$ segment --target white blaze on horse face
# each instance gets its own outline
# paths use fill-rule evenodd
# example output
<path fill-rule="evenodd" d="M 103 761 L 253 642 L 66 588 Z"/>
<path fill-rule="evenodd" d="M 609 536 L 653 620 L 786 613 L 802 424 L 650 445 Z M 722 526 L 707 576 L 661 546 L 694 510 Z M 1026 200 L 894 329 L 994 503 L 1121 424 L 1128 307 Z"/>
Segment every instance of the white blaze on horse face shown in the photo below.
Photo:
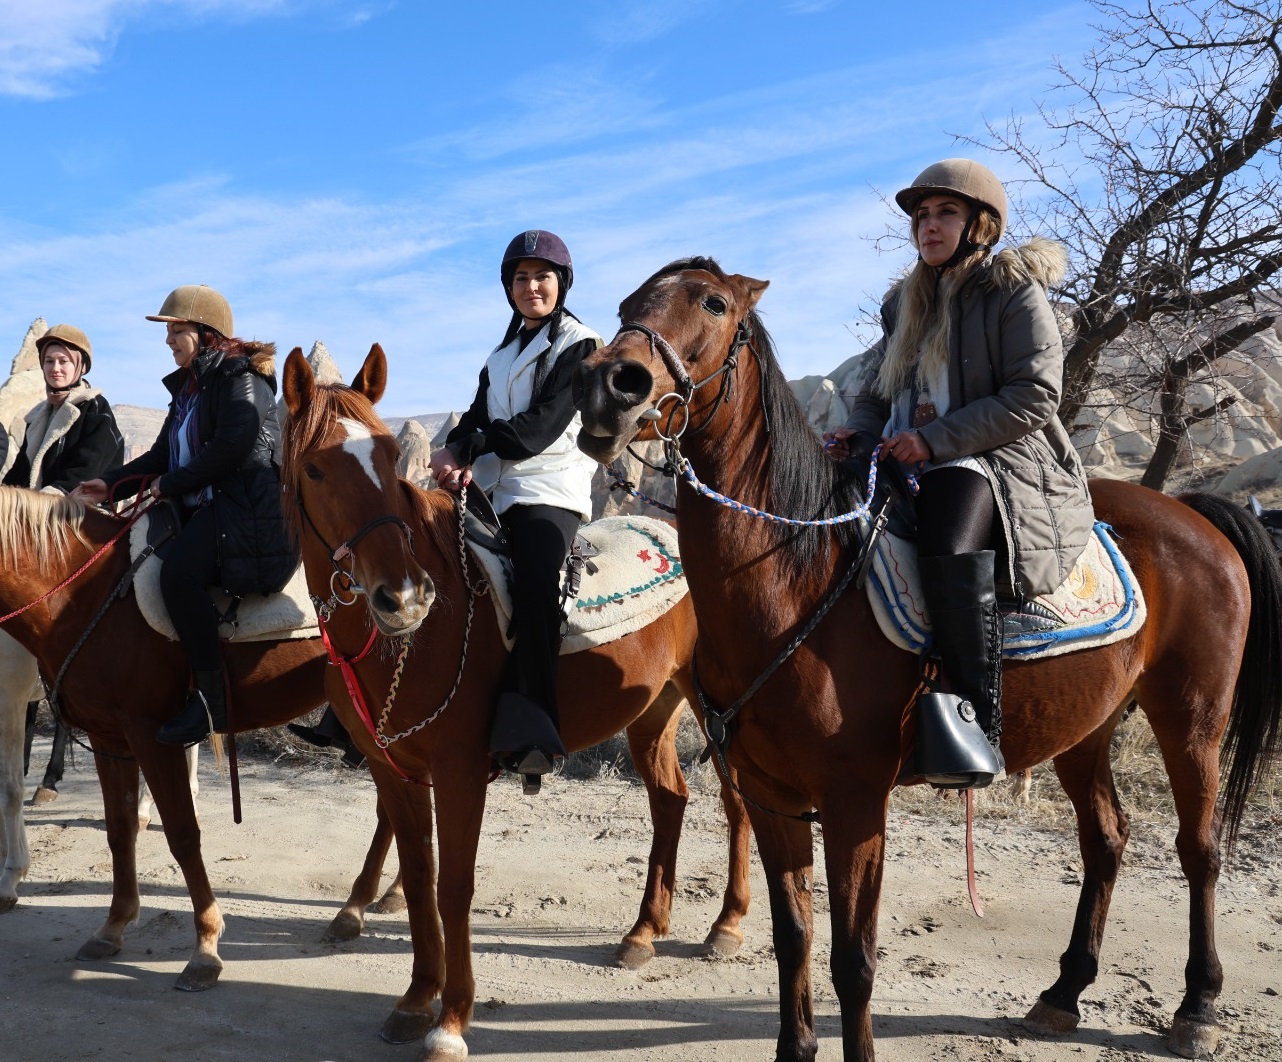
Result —
<path fill-rule="evenodd" d="M 343 444 L 344 451 L 355 457 L 377 487 L 382 487 L 373 459 L 375 440 L 368 428 L 352 418 L 339 418 L 339 423 L 346 431 L 346 438 Z"/>

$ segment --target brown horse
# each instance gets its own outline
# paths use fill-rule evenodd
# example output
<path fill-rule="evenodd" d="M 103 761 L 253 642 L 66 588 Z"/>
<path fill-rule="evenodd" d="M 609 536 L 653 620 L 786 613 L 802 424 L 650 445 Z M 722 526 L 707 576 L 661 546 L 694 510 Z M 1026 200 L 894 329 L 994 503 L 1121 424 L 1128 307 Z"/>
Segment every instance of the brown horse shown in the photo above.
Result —
<path fill-rule="evenodd" d="M 155 742 L 155 730 L 174 715 L 186 694 L 190 671 L 181 647 L 150 628 L 130 594 L 113 602 L 93 629 L 90 622 L 117 589 L 129 566 L 127 538 L 111 544 L 124 525 L 121 519 L 72 500 L 12 487 L 0 487 L 0 615 L 42 598 L 101 550 L 101 556 L 73 584 L 7 621 L 3 628 L 35 657 L 44 676 L 56 676 L 69 656 L 73 658 L 58 693 L 68 723 L 88 733 L 103 794 L 107 836 L 113 867 L 112 901 L 105 922 L 76 953 L 79 960 L 103 959 L 120 952 L 126 927 L 137 920 L 140 908 L 135 851 L 139 823 L 136 804 L 141 770 L 163 819 L 167 844 L 183 873 L 193 905 L 197 939 L 195 950 L 175 986 L 197 991 L 214 985 L 223 967 L 217 948 L 224 923 L 203 863 L 184 749 Z M 286 723 L 321 703 L 325 655 L 318 639 L 227 644 L 225 661 L 233 692 L 233 722 L 238 730 Z M 21 756 L 19 743 L 0 753 Z"/>
<path fill-rule="evenodd" d="M 469 572 L 455 497 L 441 490 L 427 493 L 396 477 L 397 446 L 372 408 L 386 386 L 386 360 L 376 344 L 351 387 L 318 385 L 300 350 L 293 351 L 284 366 L 283 393 L 289 411 L 284 466 L 287 495 L 297 507 L 305 568 L 338 654 L 355 659 L 372 640 L 371 622 L 389 641 L 353 664 L 353 681 L 389 741 L 384 752 L 363 721 L 337 668 L 327 678 L 329 699 L 368 760 L 397 840 L 414 950 L 412 982 L 383 1027 L 384 1039 L 402 1043 L 426 1034 L 423 1059 L 462 1059 L 474 999 L 469 920 L 477 848 L 491 763 L 486 738 L 506 651 L 488 601 L 482 600 L 474 565 Z M 688 596 L 658 620 L 616 642 L 565 657 L 560 668 L 560 724 L 566 746 L 574 751 L 600 742 L 626 726 L 635 764 L 647 784 L 655 828 L 650 872 L 640 918 L 621 944 L 619 960 L 633 966 L 653 953 L 652 940 L 668 931 L 677 844 L 688 793 L 672 743 L 682 697 L 691 694 L 690 661 L 696 632 Z M 747 820 L 737 799 L 725 797 L 731 828 L 731 866 L 724 906 L 705 943 L 711 953 L 731 953 L 743 940 L 738 924 L 747 907 Z M 343 608 L 355 588 L 363 588 L 364 608 Z M 403 619 L 407 600 L 419 603 L 417 621 Z M 433 1022 L 433 1002 L 439 995 L 442 1009 Z M 435 831 L 439 855 L 437 866 L 431 843 Z"/>
<path fill-rule="evenodd" d="M 1202 1058 L 1219 1040 L 1215 1004 L 1224 980 L 1214 944 L 1214 892 L 1220 866 L 1220 821 L 1216 806 L 1221 738 L 1228 728 L 1225 818 L 1232 839 L 1250 786 L 1276 747 L 1282 689 L 1279 674 L 1279 567 L 1261 533 L 1214 499 L 1194 501 L 1223 531 L 1186 504 L 1125 482 L 1095 481 L 1091 491 L 1099 518 L 1111 524 L 1146 594 L 1149 620 L 1139 633 L 1124 642 L 1007 668 L 1003 749 L 1011 773 L 1050 759 L 1077 813 L 1085 873 L 1074 928 L 1056 980 L 1025 1019 L 1038 1032 L 1067 1034 L 1079 1023 L 1078 996 L 1095 979 L 1108 906 L 1129 832 L 1109 763 L 1110 738 L 1126 707 L 1138 701 L 1156 734 L 1178 811 L 1177 849 L 1190 894 L 1190 949 L 1184 994 L 1169 1036 L 1173 1051 Z M 840 1002 L 846 1059 L 874 1058 L 870 1007 L 889 795 L 911 746 L 910 704 L 919 675 L 918 660 L 881 637 L 865 593 L 849 590 L 732 723 L 727 759 L 739 772 L 768 880 L 781 989 L 778 1060 L 812 1059 L 817 1051 L 810 991 L 812 837 L 810 824 L 791 817 L 814 808 L 821 814 L 831 903 L 833 980 Z M 712 259 L 688 259 L 661 270 L 622 303 L 620 334 L 588 359 L 580 373 L 581 448 L 602 460 L 612 458 L 632 439 L 681 434 L 679 448 L 699 481 L 749 506 L 799 520 L 828 517 L 854 508 L 858 498 L 849 473 L 826 457 L 786 383 L 754 308 L 767 283 L 726 273 Z M 698 676 L 710 704 L 724 709 L 740 696 L 805 622 L 850 562 L 853 533 L 827 529 L 780 529 L 714 502 L 683 477 L 679 493 L 681 550 L 699 623 Z"/>

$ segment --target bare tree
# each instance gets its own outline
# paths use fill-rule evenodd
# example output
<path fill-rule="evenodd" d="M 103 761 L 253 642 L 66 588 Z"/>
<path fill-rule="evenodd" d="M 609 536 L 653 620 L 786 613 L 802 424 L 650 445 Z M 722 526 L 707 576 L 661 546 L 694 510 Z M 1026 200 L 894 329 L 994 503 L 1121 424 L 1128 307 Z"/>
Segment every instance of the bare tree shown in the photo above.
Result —
<path fill-rule="evenodd" d="M 1057 65 L 1062 81 L 1034 124 L 1013 117 L 1003 128 L 988 127 L 993 146 L 1017 157 L 1033 176 L 1024 186 L 1025 216 L 1066 242 L 1071 269 L 1060 291 L 1073 326 L 1066 350 L 1066 397 L 1060 416 L 1071 425 L 1096 386 L 1106 345 L 1146 332 L 1161 357 L 1132 371 L 1130 389 L 1145 396 L 1155 428 L 1156 448 L 1142 481 L 1160 489 L 1175 464 L 1192 424 L 1224 414 L 1231 396 L 1191 410 L 1189 384 L 1274 321 L 1274 313 L 1257 300 L 1282 265 L 1282 123 L 1282 1 L 1184 0 L 1127 4 L 1090 0 L 1101 16 L 1101 44 L 1078 69 Z"/>

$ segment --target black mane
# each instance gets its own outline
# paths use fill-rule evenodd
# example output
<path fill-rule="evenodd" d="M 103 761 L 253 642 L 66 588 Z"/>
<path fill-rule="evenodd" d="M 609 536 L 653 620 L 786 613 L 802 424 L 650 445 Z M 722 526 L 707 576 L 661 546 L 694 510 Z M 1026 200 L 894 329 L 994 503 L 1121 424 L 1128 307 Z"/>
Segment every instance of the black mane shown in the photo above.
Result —
<path fill-rule="evenodd" d="M 769 426 L 769 473 L 768 512 L 796 519 L 821 519 L 849 512 L 863 500 L 862 487 L 853 470 L 828 458 L 780 367 L 773 341 L 755 309 L 747 315 L 753 338 L 750 344 L 761 372 L 762 408 Z M 817 562 L 827 560 L 833 533 L 843 549 L 858 536 L 854 522 L 827 528 L 797 528 L 771 524 L 799 575 L 808 573 Z M 639 290 L 647 290 L 660 278 L 689 270 L 705 270 L 724 282 L 729 276 L 714 258 L 694 256 L 673 261 L 652 275 Z M 743 359 L 738 372 L 752 372 L 752 365 Z M 633 312 L 643 312 L 651 306 L 648 298 Z"/>

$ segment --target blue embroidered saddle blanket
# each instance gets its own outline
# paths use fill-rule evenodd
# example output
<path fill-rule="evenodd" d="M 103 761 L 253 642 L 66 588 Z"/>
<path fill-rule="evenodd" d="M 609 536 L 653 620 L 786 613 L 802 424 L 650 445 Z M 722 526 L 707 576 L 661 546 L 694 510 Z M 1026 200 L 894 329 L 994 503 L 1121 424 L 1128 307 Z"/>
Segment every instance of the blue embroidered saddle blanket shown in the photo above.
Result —
<path fill-rule="evenodd" d="M 578 597 L 565 603 L 566 618 L 560 655 L 567 655 L 607 643 L 648 625 L 672 608 L 687 592 L 687 584 L 678 553 L 676 530 L 665 523 L 644 517 L 617 515 L 582 526 L 579 534 L 595 551 L 581 578 Z M 468 541 L 491 586 L 497 622 L 506 642 L 511 613 L 510 566 L 507 557 L 482 548 L 476 541 Z"/>
<path fill-rule="evenodd" d="M 1064 583 L 1052 593 L 1037 597 L 1018 615 L 1005 614 L 1004 658 L 1011 659 L 1038 659 L 1105 645 L 1128 638 L 1141 628 L 1146 618 L 1146 607 L 1140 587 L 1127 561 L 1110 536 L 1111 527 L 1097 521 L 1091 541 Z M 887 638 L 900 647 L 918 654 L 932 643 L 931 625 L 922 598 L 915 545 L 886 533 L 878 543 L 866 586 L 879 626 Z"/>

